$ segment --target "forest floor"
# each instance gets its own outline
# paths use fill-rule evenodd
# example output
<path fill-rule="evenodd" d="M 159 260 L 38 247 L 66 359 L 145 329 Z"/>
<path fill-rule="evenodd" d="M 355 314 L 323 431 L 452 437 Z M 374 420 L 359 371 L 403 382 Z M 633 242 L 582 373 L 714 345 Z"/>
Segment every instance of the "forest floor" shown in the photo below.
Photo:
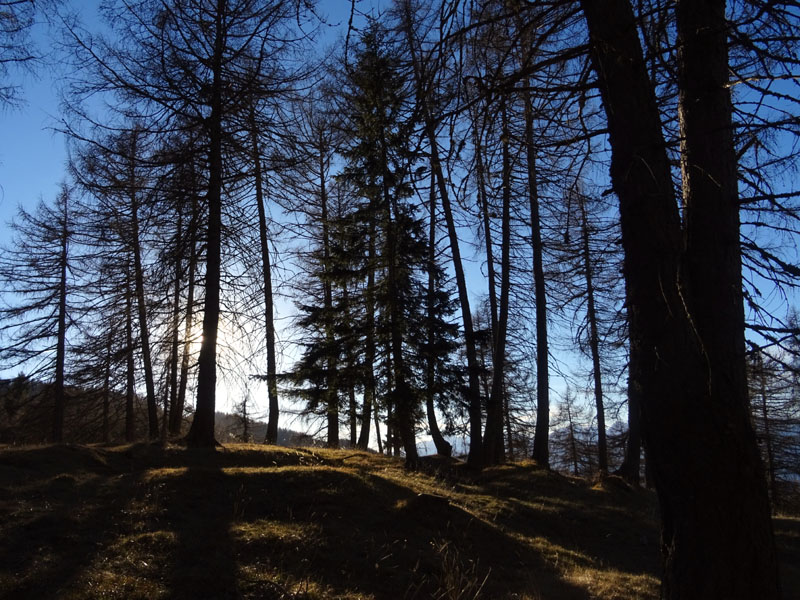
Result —
<path fill-rule="evenodd" d="M 555 474 L 529 463 L 508 465 L 474 473 L 458 462 L 431 456 L 419 472 L 407 473 L 400 460 L 351 450 L 293 449 L 241 444 L 210 451 L 143 445 L 112 447 L 66 445 L 0 449 L 0 598 L 144 598 L 309 600 L 314 599 L 460 600 L 491 599 L 657 599 L 659 566 L 657 508 L 653 493 L 632 489 L 613 477 L 599 484 Z M 800 597 L 800 518 L 784 516 L 774 519 L 786 598 Z"/>

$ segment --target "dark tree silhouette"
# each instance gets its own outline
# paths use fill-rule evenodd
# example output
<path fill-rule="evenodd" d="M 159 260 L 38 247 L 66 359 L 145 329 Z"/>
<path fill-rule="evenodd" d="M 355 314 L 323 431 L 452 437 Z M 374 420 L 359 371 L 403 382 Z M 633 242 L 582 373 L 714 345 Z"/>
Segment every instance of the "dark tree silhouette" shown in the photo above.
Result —
<path fill-rule="evenodd" d="M 653 87 L 646 70 L 630 4 L 621 0 L 605 3 L 581 2 L 591 38 L 592 56 L 607 115 L 612 152 L 611 177 L 620 205 L 630 328 L 633 384 L 641 387 L 642 427 L 648 461 L 661 505 L 664 566 L 663 594 L 665 598 L 708 597 L 745 598 L 778 598 L 780 593 L 765 481 L 749 417 L 744 358 L 744 315 L 741 290 L 741 256 L 739 248 L 739 205 L 736 187 L 736 158 L 731 127 L 725 2 L 677 2 L 675 9 L 680 51 L 677 58 L 685 226 L 681 225 Z"/>

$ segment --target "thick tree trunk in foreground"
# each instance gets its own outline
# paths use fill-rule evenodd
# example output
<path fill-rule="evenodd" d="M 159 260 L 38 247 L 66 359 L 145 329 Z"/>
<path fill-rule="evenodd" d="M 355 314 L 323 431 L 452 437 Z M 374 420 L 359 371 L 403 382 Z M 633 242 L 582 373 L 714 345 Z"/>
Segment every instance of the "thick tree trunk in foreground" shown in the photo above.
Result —
<path fill-rule="evenodd" d="M 680 52 L 678 57 L 682 143 L 681 147 L 686 229 L 682 232 L 654 92 L 645 69 L 630 3 L 620 0 L 599 3 L 582 0 L 592 42 L 593 58 L 607 115 L 612 152 L 612 182 L 619 197 L 632 349 L 640 362 L 636 376 L 642 392 L 642 428 L 647 455 L 661 507 L 664 572 L 662 598 L 772 599 L 780 596 L 766 485 L 748 411 L 745 371 L 735 156 L 732 143 L 730 98 L 727 86 L 727 55 L 725 1 L 678 1 L 676 10 Z"/>
<path fill-rule="evenodd" d="M 222 141 L 222 60 L 224 37 L 222 18 L 224 11 L 224 0 L 218 0 L 215 18 L 215 46 L 212 58 L 213 79 L 211 88 L 210 113 L 207 124 L 207 133 L 209 144 L 209 177 L 207 197 L 208 211 L 206 254 L 206 272 L 203 326 L 203 335 L 198 362 L 197 391 L 197 400 L 193 422 L 186 438 L 187 444 L 200 447 L 214 447 L 216 443 L 214 434 L 215 412 L 217 338 L 220 312 L 221 251 Z"/>

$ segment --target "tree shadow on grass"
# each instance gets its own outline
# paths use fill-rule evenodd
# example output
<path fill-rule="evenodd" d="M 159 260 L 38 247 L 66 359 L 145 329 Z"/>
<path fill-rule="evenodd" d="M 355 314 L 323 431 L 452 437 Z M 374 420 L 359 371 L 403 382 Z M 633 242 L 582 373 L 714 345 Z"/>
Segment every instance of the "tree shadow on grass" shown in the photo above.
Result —
<path fill-rule="evenodd" d="M 530 538 L 541 537 L 565 549 L 590 558 L 595 565 L 631 574 L 644 574 L 656 578 L 660 578 L 659 525 L 656 499 L 650 491 L 632 488 L 617 478 L 612 478 L 593 486 L 586 481 L 572 478 L 527 465 L 507 465 L 500 468 L 486 470 L 475 482 L 499 501 L 495 521 L 501 528 L 511 529 Z"/>
<path fill-rule="evenodd" d="M 473 597 L 466 592 L 481 590 L 484 598 L 589 598 L 587 591 L 562 579 L 542 558 L 534 548 L 510 536 L 459 507 L 435 497 L 418 496 L 409 489 L 376 475 L 359 475 L 341 469 L 320 467 L 315 469 L 286 469 L 242 473 L 240 487 L 248 501 L 242 518 L 234 525 L 234 546 L 241 573 L 253 575 L 241 578 L 241 593 L 244 598 L 269 598 L 268 591 L 276 586 L 299 597 L 322 598 L 373 597 L 379 599 Z M 439 596 L 449 589 L 451 595 Z"/>
<path fill-rule="evenodd" d="M 118 514 L 108 508 L 120 497 L 125 497 L 135 483 L 135 475 L 112 476 L 113 470 L 102 454 L 90 448 L 61 445 L 6 451 L 0 458 L 0 547 L 0 598 L 62 598 L 75 586 L 77 579 L 116 534 Z"/>
<path fill-rule="evenodd" d="M 162 528 L 173 532 L 175 536 L 172 555 L 168 557 L 169 597 L 177 599 L 211 599 L 220 600 L 240 598 L 237 588 L 237 568 L 229 529 L 236 509 L 235 478 L 225 474 L 219 464 L 218 453 L 212 449 L 189 449 L 185 451 L 190 466 L 181 474 L 163 479 L 167 500 Z"/>

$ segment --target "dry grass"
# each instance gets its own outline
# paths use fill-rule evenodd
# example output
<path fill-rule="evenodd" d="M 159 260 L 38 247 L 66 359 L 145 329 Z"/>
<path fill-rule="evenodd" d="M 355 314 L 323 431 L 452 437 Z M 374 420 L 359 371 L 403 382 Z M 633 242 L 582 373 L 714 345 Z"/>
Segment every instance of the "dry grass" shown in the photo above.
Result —
<path fill-rule="evenodd" d="M 475 475 L 458 462 L 429 460 L 420 472 L 406 473 L 398 460 L 350 450 L 290 449 L 238 444 L 214 452 L 140 445 L 112 448 L 60 446 L 0 450 L 0 598 L 225 598 L 317 600 L 322 598 L 435 600 L 612 598 L 622 600 L 658 597 L 658 554 L 655 503 L 650 494 L 614 485 L 597 485 L 540 470 L 533 464 L 503 466 Z M 776 520 L 777 533 L 793 558 L 800 554 L 800 527 L 796 519 Z"/>

